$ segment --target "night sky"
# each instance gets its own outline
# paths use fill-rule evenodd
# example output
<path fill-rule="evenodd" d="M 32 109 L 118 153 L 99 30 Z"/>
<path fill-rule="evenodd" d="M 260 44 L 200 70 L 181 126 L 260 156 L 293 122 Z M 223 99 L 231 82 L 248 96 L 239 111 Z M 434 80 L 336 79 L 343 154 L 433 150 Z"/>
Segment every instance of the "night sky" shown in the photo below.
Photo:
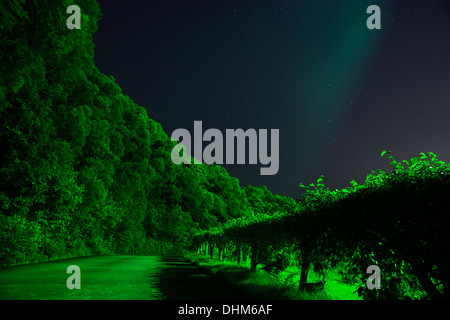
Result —
<path fill-rule="evenodd" d="M 266 185 L 272 192 L 297 198 L 300 194 L 299 183 L 310 184 L 323 174 L 325 184 L 332 189 L 349 186 L 352 179 L 363 183 L 367 174 L 376 169 L 389 170 L 388 160 L 380 157 L 382 149 L 391 150 L 397 160 L 409 159 L 423 152 L 435 152 L 443 161 L 450 162 L 450 6 L 448 0 L 396 1 L 329 0 L 287 1 L 274 0 L 232 1 L 218 0 L 160 1 L 100 0 L 103 16 L 93 40 L 96 45 L 95 62 L 100 71 L 115 78 L 124 93 L 146 109 L 149 117 L 159 122 L 169 137 L 176 128 L 187 128 L 193 136 L 193 124 L 196 119 L 203 121 L 203 129 L 216 128 L 225 133 L 225 129 L 280 129 L 280 165 L 278 173 L 272 176 L 260 176 L 260 165 L 224 165 L 230 174 L 238 178 L 242 185 Z M 366 8 L 373 3 L 381 8 L 381 30 L 368 30 Z"/>

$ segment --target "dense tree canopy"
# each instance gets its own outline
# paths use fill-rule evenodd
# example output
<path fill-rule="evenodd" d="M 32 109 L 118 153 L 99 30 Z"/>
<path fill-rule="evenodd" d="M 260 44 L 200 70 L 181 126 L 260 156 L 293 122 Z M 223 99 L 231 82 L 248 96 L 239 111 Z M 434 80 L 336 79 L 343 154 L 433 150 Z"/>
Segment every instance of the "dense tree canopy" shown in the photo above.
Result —
<path fill-rule="evenodd" d="M 99 5 L 94 0 L 81 0 L 76 3 L 82 10 L 82 29 L 70 31 L 66 26 L 68 0 L 50 1 L 33 1 L 13 0 L 0 3 L 0 120 L 1 165 L 0 174 L 0 226 L 0 264 L 11 264 L 43 259 L 97 253 L 160 253 L 189 243 L 191 235 L 198 230 L 208 228 L 238 217 L 269 209 L 272 199 L 277 207 L 281 201 L 264 188 L 242 188 L 236 178 L 231 178 L 223 167 L 204 165 L 174 165 L 170 156 L 174 144 L 163 130 L 160 124 L 149 118 L 145 110 L 123 94 L 113 78 L 102 74 L 94 65 L 94 44 L 92 38 L 101 15 Z"/>

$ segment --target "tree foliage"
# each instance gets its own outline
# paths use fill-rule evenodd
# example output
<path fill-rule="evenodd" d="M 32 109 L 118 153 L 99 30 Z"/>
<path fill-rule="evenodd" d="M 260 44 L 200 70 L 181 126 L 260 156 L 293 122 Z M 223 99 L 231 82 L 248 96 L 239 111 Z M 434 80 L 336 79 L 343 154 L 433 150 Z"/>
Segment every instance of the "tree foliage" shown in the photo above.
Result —
<path fill-rule="evenodd" d="M 379 169 L 368 174 L 365 183 L 359 184 L 353 181 L 351 187 L 333 191 L 325 187 L 322 176 L 318 179 L 317 184 L 299 185 L 306 191 L 294 210 L 281 211 L 273 214 L 264 214 L 232 220 L 223 225 L 220 232 L 215 229 L 197 234 L 196 241 L 231 241 L 256 247 L 261 252 L 276 246 L 283 248 L 294 245 L 301 254 L 303 262 L 332 267 L 342 260 L 348 261 L 352 274 L 357 276 L 359 282 L 358 293 L 366 298 L 404 299 L 429 298 L 433 299 L 448 298 L 450 282 L 448 273 L 450 260 L 450 237 L 448 231 L 450 227 L 450 200 L 448 196 L 450 189 L 450 168 L 448 164 L 439 160 L 436 154 L 429 152 L 407 161 L 397 162 L 390 152 L 382 152 L 382 157 L 387 154 L 392 170 L 389 174 Z M 371 265 L 378 265 L 382 271 L 382 291 L 366 289 L 366 268 Z"/>
<path fill-rule="evenodd" d="M 94 44 L 92 38 L 101 15 L 98 3 L 92 0 L 81 0 L 76 3 L 82 10 L 81 30 L 69 30 L 66 26 L 68 0 L 48 1 L 11 0 L 0 3 L 0 60 L 0 141 L 1 145 L 0 194 L 1 201 L 0 226 L 1 264 L 12 264 L 58 257 L 110 253 L 157 253 L 154 248 L 181 248 L 189 244 L 193 233 L 224 223 L 230 219 L 252 214 L 265 208 L 255 205 L 250 189 L 246 190 L 221 166 L 173 164 L 170 156 L 174 144 L 157 122 L 149 118 L 144 108 L 135 104 L 129 97 L 123 94 L 113 77 L 102 74 L 94 65 Z M 272 197 L 271 193 L 264 189 L 264 197 Z"/>

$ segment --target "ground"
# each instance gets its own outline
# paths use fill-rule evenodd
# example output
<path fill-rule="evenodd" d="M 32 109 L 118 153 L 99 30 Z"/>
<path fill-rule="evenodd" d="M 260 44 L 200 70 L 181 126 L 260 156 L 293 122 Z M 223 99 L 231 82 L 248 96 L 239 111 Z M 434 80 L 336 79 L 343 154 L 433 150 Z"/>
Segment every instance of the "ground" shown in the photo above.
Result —
<path fill-rule="evenodd" d="M 274 296 L 273 283 L 268 277 L 260 277 L 250 273 L 245 267 L 213 261 L 203 265 L 197 262 L 193 263 L 181 257 L 137 256 L 97 256 L 59 260 L 55 261 L 9 267 L 0 269 L 0 299 L 29 300 L 157 300 L 165 299 L 186 300 L 227 300 L 231 299 L 240 300 L 270 299 Z M 353 299 L 358 298 L 351 293 L 351 287 L 332 279 L 327 285 L 328 298 Z M 76 265 L 80 267 L 81 273 L 81 289 L 68 289 L 66 283 L 71 274 L 65 273 L 69 265 Z"/>

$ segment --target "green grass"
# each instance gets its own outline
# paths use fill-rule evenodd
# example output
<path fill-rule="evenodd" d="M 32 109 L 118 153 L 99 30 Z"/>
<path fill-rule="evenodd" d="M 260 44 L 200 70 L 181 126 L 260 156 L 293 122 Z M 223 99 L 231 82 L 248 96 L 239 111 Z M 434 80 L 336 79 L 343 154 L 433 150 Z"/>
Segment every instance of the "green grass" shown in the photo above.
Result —
<path fill-rule="evenodd" d="M 289 267 L 277 276 L 274 276 L 260 269 L 255 272 L 250 272 L 250 266 L 248 261 L 240 265 L 234 262 L 226 261 L 220 261 L 206 257 L 206 255 L 190 254 L 185 256 L 189 260 L 213 275 L 225 278 L 231 284 L 247 292 L 252 295 L 258 296 L 262 299 L 301 300 L 362 300 L 354 292 L 357 287 L 341 282 L 337 271 L 333 271 L 328 273 L 326 285 L 325 286 L 327 295 L 309 293 L 305 293 L 298 290 L 298 285 L 300 276 L 298 267 L 292 266 Z M 314 281 L 319 280 L 319 276 L 310 271 L 309 281 Z"/>

